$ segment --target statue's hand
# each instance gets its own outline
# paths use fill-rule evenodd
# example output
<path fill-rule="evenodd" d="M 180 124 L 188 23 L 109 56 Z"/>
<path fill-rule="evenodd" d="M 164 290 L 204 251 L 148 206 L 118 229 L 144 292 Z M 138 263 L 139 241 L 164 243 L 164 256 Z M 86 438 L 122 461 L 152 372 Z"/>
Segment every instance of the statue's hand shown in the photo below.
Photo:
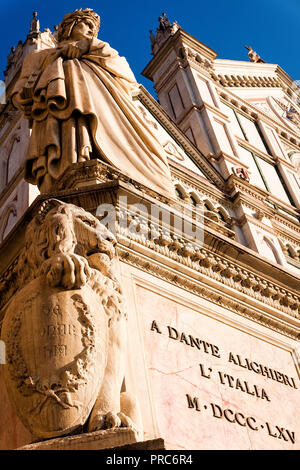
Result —
<path fill-rule="evenodd" d="M 61 253 L 50 258 L 44 262 L 41 268 L 41 274 L 45 274 L 48 282 L 52 287 L 61 286 L 67 289 L 78 288 L 86 284 L 91 275 L 91 270 L 86 259 L 76 254 L 67 254 Z"/>
<path fill-rule="evenodd" d="M 77 58 L 78 59 L 89 50 L 89 42 L 86 40 L 81 40 L 76 43 L 72 43 L 66 44 L 65 45 L 61 47 L 61 52 L 62 56 L 69 59 L 73 59 Z"/>
<path fill-rule="evenodd" d="M 80 58 L 81 54 L 81 50 L 80 49 L 77 45 L 73 44 L 65 44 L 61 49 L 61 55 L 66 58 L 71 59 Z"/>

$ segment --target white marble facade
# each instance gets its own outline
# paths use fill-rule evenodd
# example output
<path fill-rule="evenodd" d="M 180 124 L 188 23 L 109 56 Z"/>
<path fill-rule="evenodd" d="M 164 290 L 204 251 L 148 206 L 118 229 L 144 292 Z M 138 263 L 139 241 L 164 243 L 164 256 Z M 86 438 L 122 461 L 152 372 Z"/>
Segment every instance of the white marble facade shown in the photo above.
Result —
<path fill-rule="evenodd" d="M 230 189 L 230 196 L 236 198 L 231 207 L 231 212 L 237 224 L 235 228 L 238 240 L 264 257 L 299 274 L 300 262 L 299 222 L 300 192 L 298 155 L 300 143 L 300 89 L 279 65 L 258 62 L 217 59 L 217 53 L 179 28 L 175 33 L 169 32 L 168 44 L 155 49 L 152 59 L 142 73 L 153 81 L 160 104 L 170 117 L 222 176 Z M 233 175 L 238 176 L 243 182 L 234 181 Z"/>

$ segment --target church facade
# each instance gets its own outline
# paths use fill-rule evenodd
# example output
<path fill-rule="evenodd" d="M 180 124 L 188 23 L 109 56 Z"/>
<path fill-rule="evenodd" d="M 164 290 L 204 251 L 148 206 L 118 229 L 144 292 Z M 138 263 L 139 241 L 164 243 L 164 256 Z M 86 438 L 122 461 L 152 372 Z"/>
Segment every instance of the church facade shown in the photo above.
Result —
<path fill-rule="evenodd" d="M 19 283 L 21 256 L 28 241 L 24 231 L 50 198 L 80 207 L 108 226 L 115 236 L 119 277 L 126 305 L 127 341 L 122 391 L 136 396 L 142 430 L 138 440 L 160 443 L 160 448 L 184 450 L 190 449 L 291 450 L 300 448 L 299 390 L 300 386 L 300 300 L 299 285 L 300 263 L 300 89 L 279 65 L 266 63 L 250 46 L 247 61 L 217 59 L 216 52 L 162 15 L 157 31 L 151 34 L 152 58 L 142 73 L 154 83 L 158 101 L 141 85 L 132 91 L 132 107 L 160 143 L 167 155 L 175 196 L 170 197 L 99 158 L 71 163 L 49 191 L 40 193 L 37 187 L 24 180 L 24 165 L 31 132 L 30 124 L 12 104 L 9 97 L 18 79 L 24 59 L 31 51 L 53 48 L 57 45 L 57 32 L 41 32 L 35 16 L 26 40 L 11 51 L 5 75 L 7 98 L 0 111 L 0 326 L 4 325 L 20 287 Z M 13 398 L 7 388 L 4 370 L 15 351 L 14 360 L 21 354 L 22 344 L 2 327 L 1 345 L 3 352 L 0 367 L 0 449 L 14 449 L 33 444 L 32 433 L 20 410 L 16 412 L 17 393 Z M 51 347 L 41 345 L 41 362 L 54 363 L 58 357 L 66 355 L 73 338 L 70 325 L 57 319 L 49 320 L 44 330 L 33 329 L 34 336 L 51 339 Z M 53 402 L 62 396 L 57 392 L 44 398 Z M 123 440 L 113 444 L 110 448 L 135 442 Z M 43 392 L 36 389 L 32 407 Z M 49 437 L 56 439 L 65 439 L 63 432 Z M 21 332 L 25 335 L 26 326 L 21 317 Z M 84 428 L 78 434 L 88 434 Z"/>

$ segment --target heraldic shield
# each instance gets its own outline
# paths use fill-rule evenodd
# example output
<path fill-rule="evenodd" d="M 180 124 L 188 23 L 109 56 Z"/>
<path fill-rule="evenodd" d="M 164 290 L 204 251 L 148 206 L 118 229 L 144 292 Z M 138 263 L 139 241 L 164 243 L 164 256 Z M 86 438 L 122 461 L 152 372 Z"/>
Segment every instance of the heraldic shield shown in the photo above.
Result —
<path fill-rule="evenodd" d="M 21 420 L 35 438 L 45 439 L 76 432 L 84 425 L 93 407 L 103 379 L 107 358 L 107 342 L 108 335 L 107 316 L 96 293 L 87 284 L 79 289 L 68 290 L 57 287 L 50 287 L 44 276 L 33 280 L 17 293 L 8 307 L 3 324 L 2 336 L 7 348 L 7 363 L 5 367 L 5 376 L 7 388 Z"/>

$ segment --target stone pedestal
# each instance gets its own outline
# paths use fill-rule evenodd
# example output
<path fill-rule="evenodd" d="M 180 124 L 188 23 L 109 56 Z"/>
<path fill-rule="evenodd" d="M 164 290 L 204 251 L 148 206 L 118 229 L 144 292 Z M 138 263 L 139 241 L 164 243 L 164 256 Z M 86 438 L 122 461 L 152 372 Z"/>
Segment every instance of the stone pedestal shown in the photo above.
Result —
<path fill-rule="evenodd" d="M 113 429 L 102 430 L 94 432 L 70 436 L 48 440 L 27 445 L 20 448 L 17 450 L 100 450 L 111 449 L 117 447 L 126 446 L 137 443 L 139 439 L 137 433 L 133 430 L 129 428 L 119 428 Z"/>

